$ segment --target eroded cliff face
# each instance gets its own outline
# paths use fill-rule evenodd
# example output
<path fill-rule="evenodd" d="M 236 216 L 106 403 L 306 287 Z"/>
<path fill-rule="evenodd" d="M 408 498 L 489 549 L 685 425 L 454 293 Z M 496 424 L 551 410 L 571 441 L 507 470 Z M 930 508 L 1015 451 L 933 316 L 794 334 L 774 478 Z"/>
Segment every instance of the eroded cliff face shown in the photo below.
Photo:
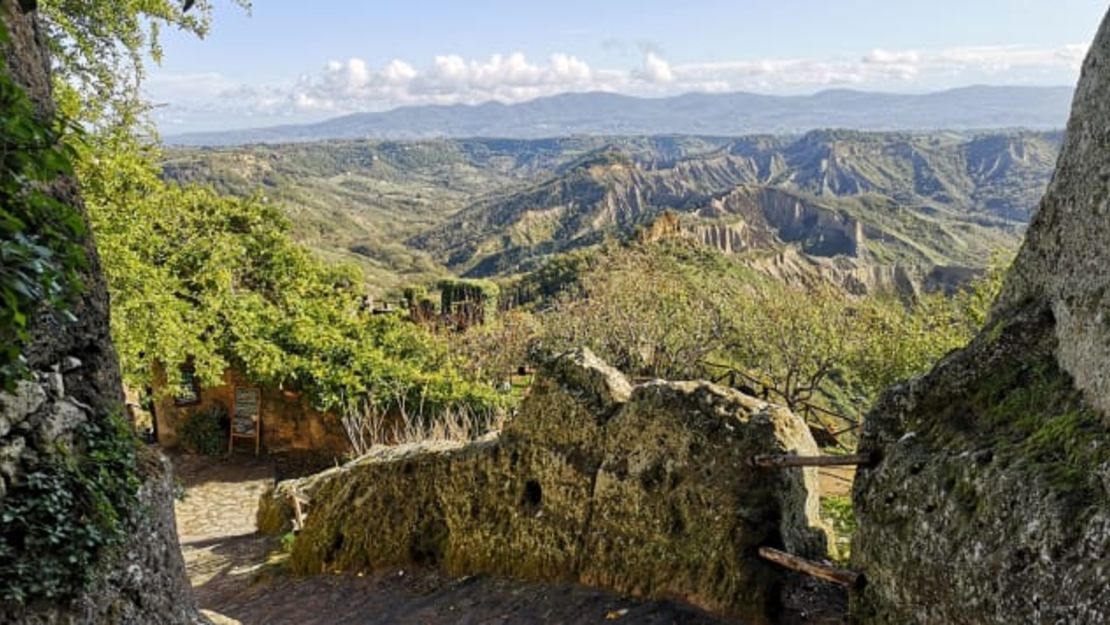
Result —
<path fill-rule="evenodd" d="M 113 440 L 112 427 L 122 410 L 123 395 L 117 359 L 109 337 L 108 297 L 91 234 L 82 241 L 88 261 L 81 273 L 83 289 L 70 308 L 77 321 L 66 321 L 45 306 L 31 321 L 32 339 L 24 352 L 34 376 L 18 384 L 13 393 L 0 392 L 0 512 L 4 512 L 5 549 L 0 552 L 4 597 L 10 597 L 17 582 L 32 598 L 24 603 L 0 601 L 0 622 L 49 624 L 122 623 L 193 623 L 198 618 L 191 598 L 173 522 L 173 487 L 168 465 L 160 456 L 143 451 L 110 460 L 134 465 L 140 481 L 129 485 L 131 507 L 117 510 L 113 501 L 84 501 L 96 490 L 67 492 L 46 488 L 48 476 L 67 476 L 66 484 L 128 479 L 105 459 L 91 454 L 92 438 L 128 449 L 123 437 Z M 24 12 L 15 0 L 0 0 L 0 14 L 10 38 L 0 49 L 7 72 L 26 90 L 44 121 L 53 115 L 49 61 L 34 12 Z M 95 524 L 115 515 L 124 532 L 123 543 L 98 551 L 100 559 L 89 566 L 90 580 L 76 595 L 37 587 L 35 583 L 55 583 L 86 564 L 76 555 L 69 561 L 44 545 L 62 542 L 63 548 L 82 549 L 64 529 L 54 525 L 55 543 L 43 537 L 42 511 L 83 516 L 70 525 Z M 75 179 L 63 177 L 54 181 L 46 191 L 85 215 Z M 88 473 L 101 471 L 114 474 L 90 478 Z M 51 566 L 51 577 L 42 573 Z"/>
<path fill-rule="evenodd" d="M 1110 401 L 1110 272 L 1110 98 L 1110 20 L 1104 20 L 1084 66 L 1057 171 L 986 327 L 968 347 L 943 359 L 929 374 L 888 390 L 868 417 L 860 447 L 881 455 L 878 465 L 858 472 L 854 497 L 859 528 L 853 542 L 852 557 L 869 581 L 853 608 L 861 623 L 1104 623 L 1110 620 L 1110 459 L 1110 430 L 1106 416 Z"/>
<path fill-rule="evenodd" d="M 754 623 L 770 622 L 777 610 L 782 572 L 758 559 L 755 552 L 760 545 L 779 546 L 797 554 L 826 554 L 827 539 L 818 517 L 815 474 L 812 470 L 768 471 L 751 468 L 749 458 L 759 453 L 816 453 L 816 445 L 801 419 L 784 409 L 704 382 L 654 382 L 633 386 L 618 372 L 584 350 L 559 357 L 545 367 L 520 412 L 501 434 L 475 443 L 431 443 L 379 449 L 350 464 L 304 480 L 283 483 L 261 503 L 260 528 L 280 532 L 289 520 L 288 495 L 293 489 L 310 498 L 308 519 L 293 548 L 292 567 L 300 572 L 363 571 L 411 563 L 434 563 L 455 574 L 489 573 L 527 579 L 573 581 L 649 597 L 677 597 L 707 609 L 739 615 Z"/>

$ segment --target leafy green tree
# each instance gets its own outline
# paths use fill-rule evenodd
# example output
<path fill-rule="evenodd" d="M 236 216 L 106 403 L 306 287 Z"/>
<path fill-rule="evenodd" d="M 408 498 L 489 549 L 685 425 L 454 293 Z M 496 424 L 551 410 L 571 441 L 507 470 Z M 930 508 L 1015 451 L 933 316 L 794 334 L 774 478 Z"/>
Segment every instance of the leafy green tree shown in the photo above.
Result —
<path fill-rule="evenodd" d="M 497 316 L 481 325 L 474 326 L 449 338 L 450 350 L 468 378 L 482 381 L 492 386 L 500 388 L 510 381 L 512 376 L 520 367 L 528 362 L 530 347 L 539 336 L 540 328 L 539 320 L 532 314 L 520 309 L 514 309 Z"/>
<path fill-rule="evenodd" d="M 232 198 L 203 187 L 166 184 L 157 163 L 162 159 L 139 90 L 147 60 L 161 61 L 160 32 L 169 26 L 203 38 L 209 26 L 211 2 L 199 0 L 188 10 L 179 0 L 42 0 L 46 38 L 56 57 L 56 93 L 66 118 L 81 120 L 88 132 L 82 137 L 70 135 L 69 147 L 76 153 L 77 173 L 93 225 L 113 304 L 112 331 L 126 381 L 137 386 L 149 383 L 153 362 L 175 368 L 190 362 L 201 381 L 216 382 L 227 366 L 238 366 L 259 383 L 299 386 L 323 409 L 351 402 L 404 412 L 411 403 L 433 412 L 463 402 L 494 406 L 502 400 L 491 388 L 461 378 L 441 338 L 396 319 L 369 316 L 361 307 L 360 278 L 351 268 L 325 265 L 289 238 L 289 226 L 280 209 L 260 197 Z"/>
<path fill-rule="evenodd" d="M 307 392 L 319 408 L 334 408 L 348 403 L 369 404 L 382 411 L 406 411 L 416 406 L 430 414 L 461 402 L 495 407 L 502 400 L 490 387 L 465 380 L 453 364 L 443 339 L 398 317 L 370 315 L 362 306 L 361 279 L 350 267 L 323 264 L 290 238 L 288 222 L 278 208 L 260 197 L 240 198 L 219 195 L 211 189 L 163 182 L 159 175 L 157 150 L 135 138 L 126 128 L 93 135 L 78 146 L 78 171 L 101 254 L 113 305 L 112 330 L 126 381 L 135 386 L 149 384 L 153 362 L 176 368 L 190 362 L 200 380 L 214 384 L 227 366 L 238 366 L 255 381 L 277 386 L 290 384 Z"/>
<path fill-rule="evenodd" d="M 822 284 L 801 288 L 765 282 L 754 286 L 749 296 L 732 312 L 725 351 L 733 361 L 741 363 L 762 386 L 772 390 L 779 400 L 796 411 L 813 400 L 831 374 L 841 369 L 850 362 L 865 332 L 853 310 L 847 296 L 830 285 Z"/>
<path fill-rule="evenodd" d="M 81 120 L 96 123 L 140 120 L 148 107 L 138 90 L 145 75 L 146 58 L 160 64 L 162 59 L 161 36 L 163 29 L 172 28 L 203 38 L 210 29 L 212 3 L 208 0 L 187 3 L 180 0 L 38 0 L 46 41 L 52 53 L 58 82 L 76 89 L 82 101 Z M 247 0 L 230 0 L 246 9 L 251 5 Z"/>
<path fill-rule="evenodd" d="M 577 290 L 564 293 L 552 310 L 542 316 L 545 328 L 544 339 L 551 349 L 567 349 L 582 345 L 588 346 L 615 366 L 636 376 L 682 378 L 701 377 L 705 357 L 719 349 L 726 329 L 720 303 L 725 299 L 707 284 L 693 280 L 681 263 L 656 249 L 614 246 L 602 253 L 587 273 L 579 278 Z"/>
<path fill-rule="evenodd" d="M 891 384 L 925 372 L 942 355 L 965 344 L 980 327 L 997 290 L 999 270 L 952 295 L 926 294 L 909 303 L 893 295 L 853 296 L 821 280 L 802 285 L 789 285 L 751 271 L 739 261 L 689 245 L 672 242 L 652 245 L 609 246 L 579 266 L 584 268 L 573 276 L 575 286 L 539 315 L 541 340 L 557 350 L 586 344 L 614 365 L 632 375 L 677 378 L 718 378 L 724 366 L 740 373 L 734 383 L 804 413 L 812 406 L 831 407 L 855 417 L 867 409 L 867 400 Z"/>

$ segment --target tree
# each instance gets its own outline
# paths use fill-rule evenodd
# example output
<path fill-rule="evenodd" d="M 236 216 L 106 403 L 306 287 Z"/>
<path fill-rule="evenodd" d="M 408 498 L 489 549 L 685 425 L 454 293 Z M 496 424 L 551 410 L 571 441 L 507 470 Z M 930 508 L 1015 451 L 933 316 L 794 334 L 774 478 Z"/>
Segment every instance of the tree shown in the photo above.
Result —
<path fill-rule="evenodd" d="M 734 361 L 742 363 L 765 388 L 771 389 L 786 406 L 797 411 L 814 398 L 829 376 L 849 363 L 860 346 L 862 329 L 846 295 L 827 284 L 818 284 L 804 289 L 770 283 L 758 284 L 731 316 L 726 350 Z"/>
<path fill-rule="evenodd" d="M 148 108 L 139 91 L 145 73 L 146 57 L 158 64 L 162 58 L 161 33 L 164 28 L 175 28 L 201 38 L 207 34 L 210 26 L 212 2 L 205 0 L 186 2 L 180 0 L 38 0 L 46 42 L 52 53 L 57 84 L 76 89 L 82 103 L 80 119 L 94 124 L 113 123 L 128 125 L 141 119 Z M 231 0 L 246 9 L 251 5 L 248 0 Z"/>
<path fill-rule="evenodd" d="M 788 285 L 750 270 L 739 260 L 679 242 L 604 247 L 567 281 L 576 284 L 539 315 L 541 340 L 556 351 L 586 344 L 612 364 L 632 375 L 677 378 L 717 378 L 724 368 L 738 373 L 737 385 L 804 413 L 813 405 L 833 407 L 854 417 L 869 407 L 858 397 L 871 398 L 888 385 L 925 372 L 941 355 L 966 343 L 980 326 L 999 283 L 998 270 L 954 295 L 926 294 L 909 303 L 891 293 L 857 297 L 818 279 L 802 285 Z"/>
<path fill-rule="evenodd" d="M 582 345 L 588 346 L 615 366 L 633 375 L 680 378 L 700 377 L 704 358 L 719 349 L 725 328 L 720 299 L 711 296 L 712 290 L 705 285 L 694 282 L 673 259 L 652 249 L 637 247 L 622 248 L 614 247 L 606 251 L 579 281 L 579 289 L 563 294 L 552 309 L 543 315 L 544 339 L 552 349 L 567 349 Z"/>

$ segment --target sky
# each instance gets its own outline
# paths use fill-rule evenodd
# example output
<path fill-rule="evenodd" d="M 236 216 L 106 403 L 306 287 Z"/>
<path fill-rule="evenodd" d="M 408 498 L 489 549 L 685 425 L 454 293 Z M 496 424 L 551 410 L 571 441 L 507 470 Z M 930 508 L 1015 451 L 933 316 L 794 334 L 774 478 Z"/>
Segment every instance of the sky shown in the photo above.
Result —
<path fill-rule="evenodd" d="M 216 0 L 212 29 L 204 40 L 174 32 L 163 32 L 164 62 L 150 68 L 145 90 L 156 107 L 156 120 L 164 134 L 318 121 L 344 114 L 430 104 L 475 104 L 492 100 L 512 103 L 565 92 L 605 91 L 653 98 L 690 92 L 747 91 L 772 94 L 806 94 L 833 88 L 913 93 L 977 84 L 1014 85 L 1073 85 L 1088 46 L 1107 7 L 1106 0 L 567 0 L 552 2 L 533 0 L 255 0 L 248 12 L 228 0 Z"/>

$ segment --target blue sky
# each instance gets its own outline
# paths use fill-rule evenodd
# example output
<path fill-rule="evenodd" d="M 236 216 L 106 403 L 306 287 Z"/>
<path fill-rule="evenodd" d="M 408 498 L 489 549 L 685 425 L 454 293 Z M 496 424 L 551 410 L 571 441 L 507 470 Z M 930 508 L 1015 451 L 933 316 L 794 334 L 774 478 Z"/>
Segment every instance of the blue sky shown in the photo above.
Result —
<path fill-rule="evenodd" d="M 916 92 L 973 84 L 1073 84 L 1087 45 L 1108 5 L 1104 0 L 731 0 L 654 1 L 610 0 L 548 2 L 388 0 L 256 0 L 249 15 L 227 0 L 217 0 L 213 30 L 203 42 L 174 33 L 165 34 L 165 62 L 151 71 L 147 92 L 159 104 L 158 121 L 164 132 L 242 127 L 316 120 L 356 111 L 383 110 L 403 105 L 473 103 L 494 99 L 509 102 L 569 91 L 605 90 L 648 97 L 693 91 L 754 91 L 768 93 L 809 93 L 831 87 Z"/>

